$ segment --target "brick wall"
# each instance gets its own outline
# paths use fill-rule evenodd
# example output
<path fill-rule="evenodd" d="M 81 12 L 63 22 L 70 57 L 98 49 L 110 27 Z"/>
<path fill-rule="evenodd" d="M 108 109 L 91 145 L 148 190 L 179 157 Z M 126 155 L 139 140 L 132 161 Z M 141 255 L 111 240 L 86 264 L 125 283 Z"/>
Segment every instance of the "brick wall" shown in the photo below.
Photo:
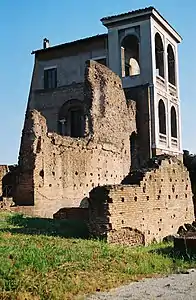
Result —
<path fill-rule="evenodd" d="M 25 205 L 34 205 L 32 213 L 37 215 L 50 217 L 62 207 L 70 207 L 83 205 L 83 199 L 89 196 L 91 189 L 97 186 L 108 184 L 119 184 L 129 172 L 130 164 L 130 144 L 129 139 L 130 135 L 135 128 L 135 123 L 131 117 L 136 114 L 128 110 L 125 97 L 120 78 L 106 67 L 91 61 L 87 63 L 85 77 L 84 101 L 87 108 L 85 138 L 78 138 L 64 137 L 54 133 L 49 133 L 47 128 L 46 119 L 36 110 L 31 110 L 27 111 L 21 143 L 19 162 L 19 173 L 18 184 L 14 199 L 16 204 Z"/>
<path fill-rule="evenodd" d="M 191 186 L 188 172 L 181 162 L 174 158 L 166 158 L 160 161 L 160 166 L 146 170 L 141 170 L 132 174 L 127 181 L 127 185 L 108 186 L 97 188 L 91 191 L 89 208 L 90 218 L 90 231 L 97 236 L 105 236 L 109 242 L 115 242 L 131 244 L 148 244 L 154 240 L 159 241 L 165 237 L 177 233 L 178 227 L 186 223 L 191 223 L 194 218 L 192 195 Z"/>

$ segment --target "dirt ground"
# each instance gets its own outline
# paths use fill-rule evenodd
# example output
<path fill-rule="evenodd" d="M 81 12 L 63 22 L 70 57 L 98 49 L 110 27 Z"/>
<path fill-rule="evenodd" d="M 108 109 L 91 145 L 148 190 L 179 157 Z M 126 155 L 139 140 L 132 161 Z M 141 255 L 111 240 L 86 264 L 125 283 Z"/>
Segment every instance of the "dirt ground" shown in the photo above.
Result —
<path fill-rule="evenodd" d="M 192 269 L 182 274 L 176 274 L 161 278 L 144 279 L 144 280 L 138 282 L 134 282 L 128 285 L 117 288 L 105 293 L 97 293 L 86 298 L 86 300 L 129 300 L 127 299 L 136 300 L 152 300 L 156 299 L 165 300 L 196 300 L 196 269 Z"/>

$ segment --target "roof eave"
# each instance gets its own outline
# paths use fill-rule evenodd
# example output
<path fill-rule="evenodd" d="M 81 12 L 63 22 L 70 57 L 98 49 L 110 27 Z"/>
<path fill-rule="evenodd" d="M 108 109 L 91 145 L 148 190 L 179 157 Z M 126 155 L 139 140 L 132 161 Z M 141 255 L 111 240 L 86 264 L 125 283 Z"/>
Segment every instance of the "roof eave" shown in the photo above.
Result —
<path fill-rule="evenodd" d="M 169 23 L 155 8 L 151 6 L 142 10 L 136 11 L 131 12 L 118 15 L 109 17 L 105 17 L 101 19 L 102 24 L 107 27 L 109 27 L 118 22 L 120 22 L 124 20 L 146 16 L 152 16 L 162 24 L 172 35 L 177 42 L 178 43 L 182 42 L 182 38 L 178 33 Z"/>
<path fill-rule="evenodd" d="M 49 47 L 45 49 L 41 49 L 33 50 L 31 53 L 32 55 L 35 54 L 42 52 L 51 51 L 56 49 L 63 48 L 69 46 L 71 46 L 78 43 L 82 43 L 95 39 L 102 38 L 106 38 L 108 34 L 106 33 L 102 33 L 104 34 L 100 34 L 89 37 L 84 38 L 80 39 L 65 43 L 56 45 L 51 47 Z"/>
<path fill-rule="evenodd" d="M 152 17 L 153 15 L 154 19 L 159 21 L 169 32 L 173 36 L 177 43 L 181 43 L 182 42 L 182 38 L 179 33 L 175 30 L 165 18 L 154 8 L 152 12 Z"/>
<path fill-rule="evenodd" d="M 152 11 L 148 10 L 150 11 L 142 12 L 144 13 L 128 14 L 128 12 L 126 16 L 126 14 L 121 14 L 123 15 L 116 16 L 109 18 L 102 18 L 101 21 L 103 25 L 107 27 L 109 25 L 113 23 L 119 22 L 119 21 L 123 20 L 127 20 L 131 18 L 141 17 L 142 16 L 151 15 Z"/>

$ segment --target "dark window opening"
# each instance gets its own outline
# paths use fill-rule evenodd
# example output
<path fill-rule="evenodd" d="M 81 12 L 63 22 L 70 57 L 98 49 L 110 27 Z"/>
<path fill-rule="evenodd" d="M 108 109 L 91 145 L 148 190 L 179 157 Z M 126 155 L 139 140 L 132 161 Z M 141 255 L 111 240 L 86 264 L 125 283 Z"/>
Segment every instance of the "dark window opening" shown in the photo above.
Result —
<path fill-rule="evenodd" d="M 84 108 L 80 100 L 73 99 L 65 103 L 60 110 L 59 115 L 59 133 L 64 136 L 79 137 L 83 137 L 84 135 Z"/>
<path fill-rule="evenodd" d="M 170 83 L 174 85 L 175 85 L 175 58 L 173 50 L 171 45 L 168 45 L 167 49 L 168 63 L 168 79 L 169 83 Z"/>
<path fill-rule="evenodd" d="M 70 117 L 71 121 L 70 119 L 71 125 L 71 137 L 81 137 L 82 135 L 82 129 L 83 117 L 83 113 L 81 109 L 77 110 L 70 111 Z"/>
<path fill-rule="evenodd" d="M 106 58 L 102 58 L 98 59 L 95 59 L 95 61 L 101 64 L 106 66 L 107 65 L 106 60 Z"/>
<path fill-rule="evenodd" d="M 44 70 L 44 89 L 49 89 L 56 88 L 57 86 L 57 68 L 52 68 L 50 69 Z"/>
<path fill-rule="evenodd" d="M 162 134 L 166 135 L 166 118 L 165 105 L 162 99 L 161 101 L 160 99 L 158 108 L 159 114 L 159 132 Z"/>
<path fill-rule="evenodd" d="M 155 53 L 156 65 L 157 75 L 158 75 L 164 78 L 164 50 L 162 40 L 160 35 L 158 34 L 160 33 L 156 33 L 155 38 Z"/>
<path fill-rule="evenodd" d="M 171 111 L 171 137 L 177 138 L 177 120 L 176 111 L 174 107 L 175 106 L 172 106 Z"/>

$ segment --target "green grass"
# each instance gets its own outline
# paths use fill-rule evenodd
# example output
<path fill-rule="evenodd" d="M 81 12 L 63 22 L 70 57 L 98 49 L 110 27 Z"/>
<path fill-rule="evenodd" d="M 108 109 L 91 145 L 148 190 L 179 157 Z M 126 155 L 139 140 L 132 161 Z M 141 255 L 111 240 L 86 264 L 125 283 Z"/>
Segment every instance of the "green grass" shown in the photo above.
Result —
<path fill-rule="evenodd" d="M 178 272 L 190 267 L 195 267 L 196 261 L 188 261 L 182 258 L 176 257 L 173 252 L 172 244 L 156 244 L 145 248 L 141 247 L 133 248 L 106 244 L 102 241 L 98 241 L 87 239 L 86 227 L 80 223 L 33 218 L 25 217 L 21 215 L 4 213 L 0 213 L 0 299 L 28 299 L 82 299 L 83 295 L 94 292 L 98 290 L 102 291 L 143 277 L 156 276 L 160 274 L 167 274 L 173 272 Z"/>

